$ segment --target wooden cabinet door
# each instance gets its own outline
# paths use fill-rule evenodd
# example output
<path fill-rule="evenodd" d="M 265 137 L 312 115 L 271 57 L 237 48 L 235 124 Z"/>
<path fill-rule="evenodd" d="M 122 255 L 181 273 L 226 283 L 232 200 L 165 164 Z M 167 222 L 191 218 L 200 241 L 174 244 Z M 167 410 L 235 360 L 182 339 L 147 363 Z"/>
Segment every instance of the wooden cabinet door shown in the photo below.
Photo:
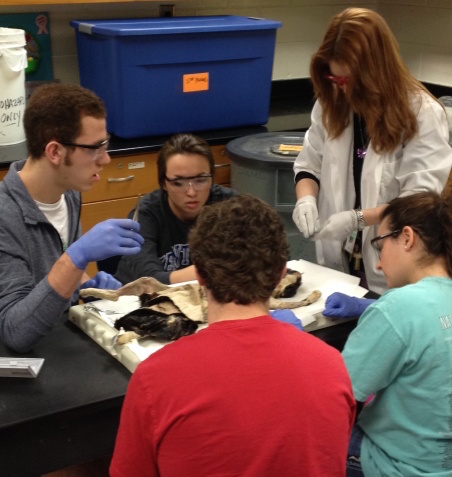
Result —
<path fill-rule="evenodd" d="M 215 164 L 214 183 L 222 185 L 226 187 L 230 187 L 231 177 L 231 160 L 227 157 L 225 145 L 220 145 L 218 146 L 212 146 L 211 149 L 213 153 Z"/>
<path fill-rule="evenodd" d="M 8 168 L 4 169 L 0 169 L 0 180 L 1 182 L 6 175 L 8 171 Z"/>
<path fill-rule="evenodd" d="M 158 188 L 158 184 L 156 164 L 157 158 L 157 153 L 150 153 L 126 156 L 113 157 L 111 162 L 103 168 L 100 174 L 101 180 L 89 191 L 82 194 L 82 206 L 81 217 L 82 231 L 86 232 L 96 224 L 110 218 L 126 218 L 128 214 L 136 205 L 139 194 L 146 194 Z M 95 263 L 91 263 L 86 270 L 93 277 L 97 272 L 97 267 Z"/>
<path fill-rule="evenodd" d="M 158 188 L 157 171 L 156 165 L 157 157 L 157 153 L 114 157 L 109 164 L 104 167 L 100 174 L 100 181 L 93 186 L 91 190 L 83 193 L 82 197 L 84 203 L 88 203 L 106 200 L 111 200 L 143 194 L 150 192 Z"/>
<path fill-rule="evenodd" d="M 137 201 L 137 197 L 136 196 L 130 197 L 112 200 L 87 203 L 82 204 L 81 217 L 81 221 L 83 234 L 99 222 L 112 218 L 127 218 L 128 214 L 136 205 Z M 94 276 L 98 271 L 95 263 L 90 263 L 87 269 L 87 273 L 91 276 Z"/>

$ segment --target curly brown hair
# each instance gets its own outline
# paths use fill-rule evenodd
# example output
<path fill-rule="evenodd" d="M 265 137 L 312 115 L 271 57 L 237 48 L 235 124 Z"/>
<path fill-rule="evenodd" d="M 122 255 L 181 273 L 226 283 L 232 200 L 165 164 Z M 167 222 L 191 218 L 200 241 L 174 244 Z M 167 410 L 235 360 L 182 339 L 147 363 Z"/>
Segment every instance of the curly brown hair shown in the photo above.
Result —
<path fill-rule="evenodd" d="M 334 16 L 330 23 L 321 45 L 311 60 L 310 71 L 316 97 L 323 108 L 323 122 L 331 138 L 338 138 L 350 122 L 350 111 L 352 110 L 364 118 L 368 132 L 375 150 L 381 153 L 392 151 L 402 141 L 409 141 L 418 131 L 416 109 L 420 107 L 420 94 L 422 90 L 433 97 L 420 82 L 416 80 L 402 60 L 397 41 L 384 19 L 374 11 L 362 8 L 349 8 Z M 329 82 L 325 80 L 325 75 L 330 74 L 329 63 L 333 61 L 345 65 L 351 70 L 346 92 L 339 91 Z M 413 100 L 418 102 L 413 109 Z"/>
<path fill-rule="evenodd" d="M 251 195 L 243 194 L 219 203 L 204 207 L 189 237 L 189 243 L 192 260 L 205 284 L 218 303 L 234 303 L 243 305 L 267 301 L 278 283 L 289 256 L 289 245 L 283 222 L 277 212 L 267 203 Z"/>
<path fill-rule="evenodd" d="M 386 219 L 390 230 L 402 230 L 404 226 L 410 226 L 420 237 L 423 243 L 425 251 L 425 255 L 421 260 L 426 263 L 433 257 L 441 257 L 444 259 L 446 268 L 448 274 L 452 279 L 452 195 L 448 196 L 444 194 L 441 196 L 434 192 L 422 192 L 410 195 L 393 199 L 383 211 L 381 215 L 381 220 Z"/>
<path fill-rule="evenodd" d="M 160 187 L 163 188 L 165 184 L 166 172 L 166 165 L 169 158 L 174 155 L 179 154 L 190 154 L 203 156 L 208 160 L 209 164 L 210 174 L 214 175 L 214 169 L 215 165 L 212 151 L 208 143 L 203 139 L 190 133 L 181 133 L 173 136 L 163 144 L 158 156 L 157 165 L 158 179 Z"/>
<path fill-rule="evenodd" d="M 74 142 L 81 132 L 81 119 L 86 116 L 102 119 L 106 117 L 106 111 L 103 101 L 93 92 L 78 85 L 52 83 L 38 87 L 28 101 L 23 121 L 27 142 L 28 152 L 32 158 L 37 159 L 41 157 L 50 141 Z"/>

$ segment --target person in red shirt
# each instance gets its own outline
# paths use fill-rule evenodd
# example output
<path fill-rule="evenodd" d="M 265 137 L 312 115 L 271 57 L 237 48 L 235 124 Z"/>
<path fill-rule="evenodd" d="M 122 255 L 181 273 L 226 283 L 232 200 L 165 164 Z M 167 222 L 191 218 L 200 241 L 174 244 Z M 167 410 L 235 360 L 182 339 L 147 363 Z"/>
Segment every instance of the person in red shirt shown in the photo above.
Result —
<path fill-rule="evenodd" d="M 186 336 L 155 353 L 139 365 L 131 379 L 124 403 L 110 471 L 110 477 L 180 477 L 223 476 L 270 477 L 312 476 L 344 477 L 348 443 L 355 416 L 355 403 L 349 377 L 339 352 L 317 338 L 269 316 L 268 301 L 286 268 L 289 249 L 282 219 L 270 205 L 250 195 L 242 195 L 203 208 L 188 240 L 197 277 L 204 288 L 208 302 L 208 327 L 190 336 Z"/>

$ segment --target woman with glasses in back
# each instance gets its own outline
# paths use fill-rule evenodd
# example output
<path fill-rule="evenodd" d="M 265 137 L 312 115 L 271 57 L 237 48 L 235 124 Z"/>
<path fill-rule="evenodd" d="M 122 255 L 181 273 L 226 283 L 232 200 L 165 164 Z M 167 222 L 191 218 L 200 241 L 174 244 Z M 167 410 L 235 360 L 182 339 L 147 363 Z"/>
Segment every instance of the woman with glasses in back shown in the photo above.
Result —
<path fill-rule="evenodd" d="M 380 294 L 387 289 L 384 276 L 376 267 L 377 261 L 369 243 L 375 237 L 382 210 L 391 199 L 423 191 L 442 192 L 452 166 L 452 150 L 448 143 L 449 132 L 445 110 L 442 106 L 411 73 L 402 61 L 396 40 L 383 18 L 372 10 L 360 8 L 349 8 L 333 17 L 320 47 L 311 59 L 311 74 L 316 100 L 311 117 L 311 125 L 305 137 L 304 146 L 294 165 L 297 201 L 293 215 L 294 221 L 302 234 L 316 240 L 317 263 L 342 271 L 352 273 L 362 278 L 361 284 Z"/>
<path fill-rule="evenodd" d="M 141 226 L 140 233 L 145 239 L 141 252 L 132 260 L 124 256 L 119 263 L 116 275 L 124 284 L 145 276 L 150 276 L 165 284 L 178 283 L 195 279 L 188 243 L 188 234 L 204 205 L 222 201 L 237 194 L 231 189 L 213 184 L 214 162 L 212 152 L 207 142 L 193 134 L 177 134 L 169 139 L 163 146 L 159 154 L 157 165 L 160 188 L 145 196 L 139 206 L 138 221 Z"/>
<path fill-rule="evenodd" d="M 372 397 L 359 414 L 349 447 L 348 476 L 450 476 L 452 471 L 451 451 L 452 444 L 452 196 L 445 198 L 432 192 L 424 192 L 392 200 L 382 213 L 378 234 L 372 241 L 376 253 L 377 267 L 383 271 L 390 289 L 363 313 L 355 330 L 350 334 L 342 353 L 351 378 L 355 399 L 360 403 Z"/>

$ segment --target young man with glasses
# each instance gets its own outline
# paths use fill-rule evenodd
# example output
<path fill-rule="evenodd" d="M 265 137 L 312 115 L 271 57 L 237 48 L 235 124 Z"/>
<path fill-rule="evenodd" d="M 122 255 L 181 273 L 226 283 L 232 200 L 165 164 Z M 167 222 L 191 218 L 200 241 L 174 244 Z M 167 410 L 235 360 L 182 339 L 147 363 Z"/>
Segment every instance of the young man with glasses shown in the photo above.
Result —
<path fill-rule="evenodd" d="M 121 285 L 115 278 L 101 271 L 92 280 L 84 271 L 89 262 L 104 259 L 111 256 L 133 254 L 139 252 L 143 239 L 138 233 L 139 224 L 129 219 L 113 219 L 98 224 L 81 236 L 80 217 L 81 200 L 80 193 L 88 190 L 98 181 L 101 169 L 111 161 L 107 151 L 106 111 L 102 101 L 92 92 L 76 85 L 52 84 L 43 86 L 36 90 L 28 102 L 24 117 L 24 123 L 29 157 L 25 160 L 12 163 L 9 171 L 0 186 L 0 340 L 16 351 L 27 352 L 59 322 L 67 309 L 78 301 L 78 287 L 116 288 Z"/>
<path fill-rule="evenodd" d="M 193 134 L 177 134 L 169 139 L 163 146 L 159 154 L 157 165 L 160 188 L 144 197 L 140 204 L 138 219 L 145 242 L 140 253 L 134 256 L 121 257 L 116 275 L 121 282 L 127 283 L 144 276 L 152 276 L 164 284 L 178 283 L 195 279 L 188 243 L 188 234 L 204 206 L 230 198 L 237 193 L 231 189 L 213 184 L 214 162 L 212 152 L 207 142 Z"/>

